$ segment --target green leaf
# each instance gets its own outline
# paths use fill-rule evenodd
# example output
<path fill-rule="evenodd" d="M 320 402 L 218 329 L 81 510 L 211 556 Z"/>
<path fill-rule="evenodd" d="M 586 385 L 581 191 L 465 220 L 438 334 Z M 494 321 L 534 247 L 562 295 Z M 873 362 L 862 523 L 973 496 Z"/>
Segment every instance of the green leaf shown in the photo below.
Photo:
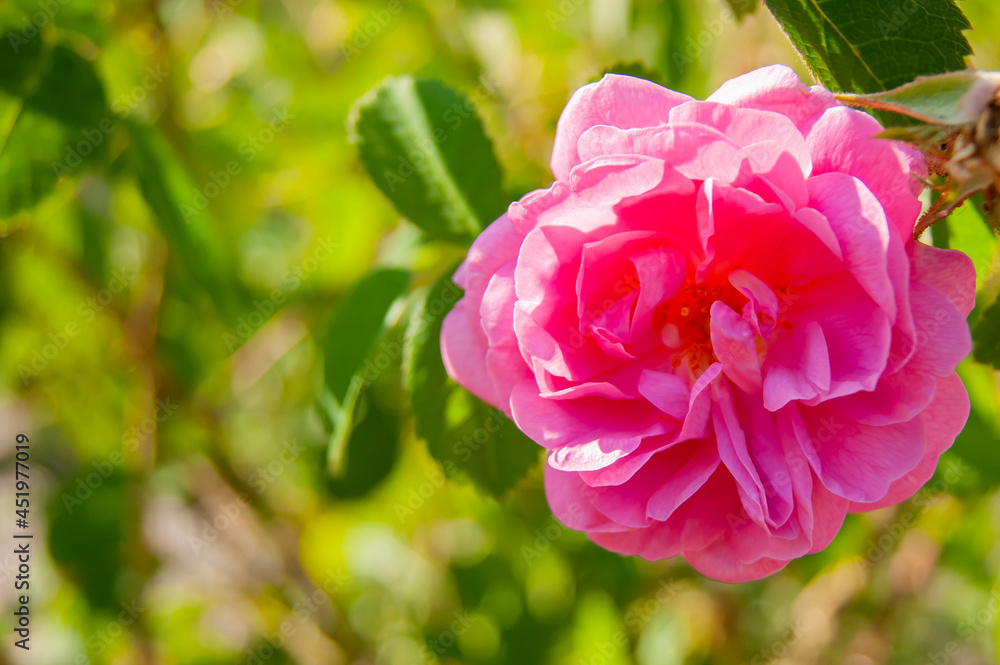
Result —
<path fill-rule="evenodd" d="M 240 297 L 233 277 L 232 260 L 216 231 L 217 227 L 206 211 L 195 207 L 194 196 L 197 191 L 184 168 L 167 142 L 151 128 L 134 122 L 129 124 L 129 133 L 132 140 L 132 153 L 133 169 L 144 197 L 155 217 L 160 230 L 194 282 L 210 296 L 217 310 L 226 317 L 234 320 L 245 313 L 240 306 Z"/>
<path fill-rule="evenodd" d="M 57 164 L 62 160 L 68 133 L 65 127 L 52 119 L 29 109 L 24 109 L 20 100 L 16 100 L 6 107 L 5 112 L 0 111 L 0 197 L 0 218 L 7 218 L 21 211 L 32 208 L 51 192 L 57 178 Z"/>
<path fill-rule="evenodd" d="M 941 145 L 955 134 L 955 127 L 925 124 L 886 128 L 874 136 L 878 138 L 908 142 L 913 144 L 920 149 L 924 151 L 936 150 L 940 151 Z"/>
<path fill-rule="evenodd" d="M 325 344 L 329 377 L 347 376 L 348 384 L 338 398 L 327 384 L 319 396 L 320 413 L 330 433 L 326 453 L 326 488 L 336 497 L 347 498 L 363 496 L 390 473 L 398 456 L 399 441 L 402 434 L 400 404 L 403 400 L 400 385 L 400 370 L 402 351 L 402 330 L 399 325 L 383 332 L 383 323 L 392 304 L 408 285 L 409 273 L 388 270 L 374 274 L 362 282 L 350 295 L 347 302 L 336 312 L 334 324 L 328 328 Z M 366 338 L 367 344 L 358 344 L 340 325 L 352 321 L 365 329 L 357 336 Z M 330 354 L 344 356 L 343 360 L 330 365 Z"/>
<path fill-rule="evenodd" d="M 85 479 L 92 480 L 86 473 L 92 469 L 80 466 L 80 475 L 64 482 L 60 492 L 54 494 L 47 507 L 49 521 L 48 548 L 54 561 L 61 569 L 85 594 L 91 607 L 110 610 L 115 609 L 119 601 L 118 576 L 124 564 L 122 548 L 125 528 L 129 515 L 135 508 L 134 500 L 122 475 L 116 470 L 93 486 L 86 483 Z"/>
<path fill-rule="evenodd" d="M 386 467 L 381 461 L 394 459 L 389 450 L 394 450 L 399 436 L 399 414 L 391 407 L 373 400 L 372 382 L 398 384 L 398 370 L 403 349 L 397 339 L 386 336 L 386 320 L 392 306 L 407 290 L 411 275 L 405 270 L 385 269 L 374 272 L 363 278 L 343 300 L 323 334 L 325 388 L 320 397 L 321 410 L 329 422 L 331 433 L 327 449 L 326 465 L 333 482 L 330 490 L 339 496 L 365 491 L 382 478 L 391 466 Z M 396 381 L 387 381 L 386 375 L 395 373 Z"/>
<path fill-rule="evenodd" d="M 395 398 L 385 399 L 362 381 L 356 381 L 348 397 L 349 401 L 341 406 L 335 420 L 327 454 L 327 489 L 335 496 L 343 498 L 359 497 L 367 493 L 390 473 L 398 456 L 399 441 L 402 433 L 400 412 L 395 406 Z M 398 361 L 396 367 L 398 381 Z"/>
<path fill-rule="evenodd" d="M 24 42 L 19 30 L 8 30 L 0 38 L 0 85 L 0 89 L 11 96 L 22 97 L 29 96 L 33 90 L 37 88 L 46 54 L 50 50 L 40 35 Z"/>
<path fill-rule="evenodd" d="M 1000 87 L 1000 72 L 986 72 L 971 70 L 964 70 L 932 76 L 920 77 L 914 81 L 888 91 L 868 94 L 841 94 L 837 97 L 843 102 L 850 105 L 903 114 L 926 123 L 938 125 L 962 125 L 976 122 L 985 111 Z"/>
<path fill-rule="evenodd" d="M 461 470 L 481 487 L 495 496 L 500 496 L 516 484 L 539 460 L 540 448 L 524 435 L 502 412 L 481 402 L 449 378 L 442 363 L 439 340 L 444 317 L 462 295 L 462 291 L 450 280 L 451 270 L 431 287 L 420 307 L 414 313 L 407 331 L 404 355 L 404 374 L 417 436 L 426 440 L 431 455 L 440 462 L 447 477 Z"/>
<path fill-rule="evenodd" d="M 1000 417 L 997 412 L 998 394 L 994 370 L 990 367 L 974 363 L 970 359 L 966 359 L 958 366 L 957 371 L 969 395 L 971 406 L 970 418 L 956 440 L 950 452 L 958 455 L 974 468 L 984 489 L 1000 484 Z"/>
<path fill-rule="evenodd" d="M 116 126 L 106 107 L 103 87 L 91 63 L 72 50 L 60 45 L 48 46 L 40 36 L 19 44 L 16 50 L 10 45 L 9 34 L 0 37 L 0 217 L 6 217 L 33 207 L 50 193 L 60 174 L 76 171 L 83 164 L 93 162 L 106 153 L 108 135 Z"/>
<path fill-rule="evenodd" d="M 966 68 L 965 57 L 971 55 L 971 47 L 962 32 L 970 28 L 968 21 L 954 0 L 921 0 L 913 2 L 900 2 L 896 0 L 766 0 L 766 4 L 818 80 L 834 92 L 877 92 L 899 86 L 917 77 Z"/>
<path fill-rule="evenodd" d="M 973 348 L 973 357 L 978 363 L 990 364 L 1000 369 L 1000 301 L 993 301 L 979 316 L 972 328 Z"/>
<path fill-rule="evenodd" d="M 361 159 L 373 181 L 403 215 L 419 227 L 430 237 L 467 244 L 505 210 L 508 202 L 501 184 L 502 174 L 490 141 L 472 103 L 464 96 L 436 81 L 400 77 L 387 79 L 357 102 L 352 112 L 354 140 L 358 143 Z"/>
<path fill-rule="evenodd" d="M 400 357 L 401 350 L 392 355 L 390 348 L 385 351 L 384 367 L 381 358 L 367 359 L 369 353 L 382 333 L 386 317 L 392 304 L 405 293 L 410 281 L 410 275 L 406 270 L 387 269 L 374 272 L 362 279 L 346 297 L 337 310 L 324 335 L 322 344 L 325 358 L 325 381 L 335 400 L 343 404 L 347 398 L 352 381 L 364 365 L 376 372 L 383 370 L 390 360 Z"/>
<path fill-rule="evenodd" d="M 967 200 L 946 219 L 933 225 L 932 229 L 946 222 L 949 233 L 949 247 L 961 251 L 971 259 L 975 267 L 977 291 L 983 287 L 988 276 L 991 272 L 997 247 L 997 236 L 987 223 L 987 216 L 983 209 L 983 194 L 979 194 Z"/>
<path fill-rule="evenodd" d="M 348 445 L 361 403 L 360 396 L 365 386 L 360 377 L 355 376 L 356 380 L 352 381 L 343 400 L 337 400 L 326 386 L 318 399 L 321 411 L 331 431 L 327 447 L 327 455 L 326 466 L 331 476 L 336 477 L 342 475 Z"/>
<path fill-rule="evenodd" d="M 81 250 L 81 265 L 87 273 L 98 283 L 107 280 L 108 267 L 107 259 L 110 231 L 111 227 L 106 221 L 94 213 L 89 206 L 81 204 L 76 211 L 77 232 Z"/>
<path fill-rule="evenodd" d="M 9 34 L 0 37 L 0 90 L 23 100 L 25 106 L 45 114 L 65 124 L 83 129 L 97 130 L 102 120 L 110 118 L 106 104 L 103 86 L 91 63 L 71 49 L 61 45 L 47 46 L 40 36 L 30 40 L 16 51 L 8 45 Z"/>
<path fill-rule="evenodd" d="M 44 113 L 68 125 L 97 132 L 102 121 L 113 122 L 105 102 L 104 89 L 91 64 L 74 51 L 62 46 L 56 46 L 51 53 L 39 86 L 26 102 L 29 107 Z"/>
<path fill-rule="evenodd" d="M 704 96 L 707 76 L 705 56 L 710 53 L 711 45 L 703 46 L 698 40 L 707 35 L 715 37 L 724 27 L 722 17 L 706 21 L 697 5 L 686 0 L 665 0 L 651 6 L 655 13 L 651 19 L 657 23 L 661 37 L 661 45 L 658 61 L 658 69 L 663 73 L 667 87 L 700 98 Z"/>

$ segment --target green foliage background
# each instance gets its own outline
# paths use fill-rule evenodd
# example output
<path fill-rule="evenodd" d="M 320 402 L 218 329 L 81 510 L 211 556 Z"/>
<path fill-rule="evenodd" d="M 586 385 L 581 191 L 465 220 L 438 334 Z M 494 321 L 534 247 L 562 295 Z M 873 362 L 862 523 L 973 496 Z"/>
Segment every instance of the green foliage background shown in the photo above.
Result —
<path fill-rule="evenodd" d="M 43 664 L 150 663 L 204 665 L 250 663 L 669 665 L 684 663 L 993 663 L 1000 562 L 1000 403 L 993 369 L 967 361 L 960 370 L 974 402 L 971 422 L 926 489 L 901 506 L 850 518 L 832 546 L 763 581 L 729 586 L 705 580 L 679 560 L 652 563 L 610 555 L 554 521 L 544 501 L 539 453 L 498 416 L 445 382 L 433 345 L 452 271 L 470 235 L 506 202 L 550 182 L 547 163 L 557 116 L 573 90 L 614 67 L 701 97 L 729 77 L 778 61 L 808 73 L 771 16 L 761 10 L 736 20 L 728 3 L 696 0 L 6 0 L 0 7 L 0 450 L 0 533 L 14 533 L 13 445 L 17 431 L 31 435 L 32 651 L 13 648 L 14 555 L 0 546 L 0 662 Z M 406 212 L 427 234 L 402 219 L 361 165 L 371 155 L 390 155 L 406 135 L 382 131 L 379 146 L 351 135 L 388 117 L 353 105 L 388 75 L 439 79 L 453 90 L 433 103 L 480 115 L 498 162 L 472 161 L 483 190 L 462 170 L 458 189 L 415 202 Z M 936 231 L 934 241 L 965 250 L 976 262 L 982 308 L 997 297 L 996 239 L 969 204 Z M 992 0 L 965 0 L 976 67 L 1000 69 L 1000 10 Z M 904 41 L 925 28 L 926 16 L 889 11 L 886 29 Z M 394 84 L 406 110 L 439 87 Z M 832 36 L 814 62 L 835 63 L 849 53 Z M 453 152 L 484 150 L 471 121 Z M 768 2 L 783 20 L 814 3 Z M 865 85 L 864 76 L 836 64 L 844 86 Z M 756 3 L 733 2 L 742 15 Z"/>

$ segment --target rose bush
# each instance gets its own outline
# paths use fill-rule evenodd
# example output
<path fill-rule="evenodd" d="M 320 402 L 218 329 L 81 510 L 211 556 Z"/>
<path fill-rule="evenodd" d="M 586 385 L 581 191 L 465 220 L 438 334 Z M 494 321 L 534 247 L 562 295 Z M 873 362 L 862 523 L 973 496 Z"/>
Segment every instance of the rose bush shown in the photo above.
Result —
<path fill-rule="evenodd" d="M 882 128 L 870 115 L 845 107 L 820 86 L 806 87 L 789 68 L 775 65 L 732 79 L 703 102 L 636 78 L 610 75 L 574 94 L 559 120 L 551 163 L 555 183 L 516 202 L 477 239 L 454 278 L 466 294 L 444 321 L 440 346 L 449 375 L 476 395 L 506 412 L 527 435 L 548 450 L 545 484 L 554 515 L 609 550 L 655 560 L 680 554 L 705 575 L 730 582 L 760 578 L 830 543 L 847 514 L 902 502 L 925 482 L 968 418 L 969 399 L 954 369 L 971 349 L 966 317 L 974 303 L 973 265 L 962 253 L 925 246 L 910 237 L 920 210 L 918 177 L 927 174 L 920 154 L 898 143 L 872 138 Z"/>

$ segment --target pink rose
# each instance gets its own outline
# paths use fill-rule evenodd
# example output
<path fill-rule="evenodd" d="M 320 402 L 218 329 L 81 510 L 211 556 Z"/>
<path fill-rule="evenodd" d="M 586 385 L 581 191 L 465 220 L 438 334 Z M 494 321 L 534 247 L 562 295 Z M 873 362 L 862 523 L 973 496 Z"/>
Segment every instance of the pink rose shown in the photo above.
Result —
<path fill-rule="evenodd" d="M 576 91 L 559 120 L 552 160 L 555 183 L 516 202 L 476 240 L 454 280 L 467 291 L 445 321 L 440 345 L 449 374 L 480 398 L 506 412 L 526 434 L 549 451 L 545 478 L 548 500 L 557 518 L 609 550 L 656 560 L 680 554 L 705 575 L 728 582 L 767 576 L 800 556 L 823 549 L 837 533 L 848 511 L 865 511 L 903 501 L 927 481 L 969 416 L 968 395 L 954 371 L 972 345 L 965 318 L 974 304 L 974 270 L 967 256 L 912 241 L 924 160 L 905 145 L 872 138 L 882 128 L 870 115 L 842 106 L 825 88 L 806 86 L 787 68 L 773 65 L 729 81 L 702 102 L 641 79 L 612 75 Z"/>

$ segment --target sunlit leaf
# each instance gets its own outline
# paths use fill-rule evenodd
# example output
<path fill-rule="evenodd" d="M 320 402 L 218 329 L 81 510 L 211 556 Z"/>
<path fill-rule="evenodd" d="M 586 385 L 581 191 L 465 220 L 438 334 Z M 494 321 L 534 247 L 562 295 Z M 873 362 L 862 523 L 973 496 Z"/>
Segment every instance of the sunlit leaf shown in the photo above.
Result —
<path fill-rule="evenodd" d="M 167 142 L 155 131 L 137 123 L 130 123 L 129 132 L 133 142 L 133 167 L 143 195 L 156 218 L 159 228 L 193 280 L 210 296 L 218 311 L 234 320 L 244 313 L 239 306 L 239 296 L 232 275 L 232 262 L 206 210 L 198 207 L 193 197 L 196 190 L 184 168 Z"/>
<path fill-rule="evenodd" d="M 971 26 L 954 0 L 923 0 L 919 2 L 899 2 L 895 0 L 766 0 L 765 4 L 778 21 L 813 73 L 822 84 L 836 92 L 878 92 L 899 86 L 921 76 L 962 69 L 972 49 L 962 32 Z"/>
<path fill-rule="evenodd" d="M 50 192 L 58 176 L 78 172 L 82 166 L 105 154 L 109 135 L 117 127 L 107 112 L 103 87 L 91 63 L 72 50 L 62 45 L 49 45 L 39 36 L 25 41 L 17 32 L 0 36 L 0 175 L 0 217 L 6 217 L 35 205 Z M 10 42 L 11 34 L 17 35 L 23 41 Z"/>
<path fill-rule="evenodd" d="M 846 104 L 903 114 L 928 123 L 947 125 L 960 125 L 976 122 L 1000 87 L 1000 72 L 984 72 L 972 70 L 964 70 L 921 78 L 888 91 L 866 94 L 841 93 L 838 98 Z"/>
<path fill-rule="evenodd" d="M 439 82 L 408 77 L 389 78 L 357 102 L 352 112 L 354 138 L 358 145 L 361 159 L 374 182 L 402 214 L 431 237 L 467 243 L 504 211 L 508 202 L 503 190 L 501 170 L 474 106 L 470 100 Z"/>
<path fill-rule="evenodd" d="M 3 142 L 0 148 L 0 218 L 8 217 L 22 210 L 30 209 L 50 193 L 57 179 L 58 165 L 63 162 L 69 130 L 53 119 L 30 109 L 24 109 L 18 101 L 16 106 L 7 106 L 9 117 L 7 134 L 0 138 Z"/>

